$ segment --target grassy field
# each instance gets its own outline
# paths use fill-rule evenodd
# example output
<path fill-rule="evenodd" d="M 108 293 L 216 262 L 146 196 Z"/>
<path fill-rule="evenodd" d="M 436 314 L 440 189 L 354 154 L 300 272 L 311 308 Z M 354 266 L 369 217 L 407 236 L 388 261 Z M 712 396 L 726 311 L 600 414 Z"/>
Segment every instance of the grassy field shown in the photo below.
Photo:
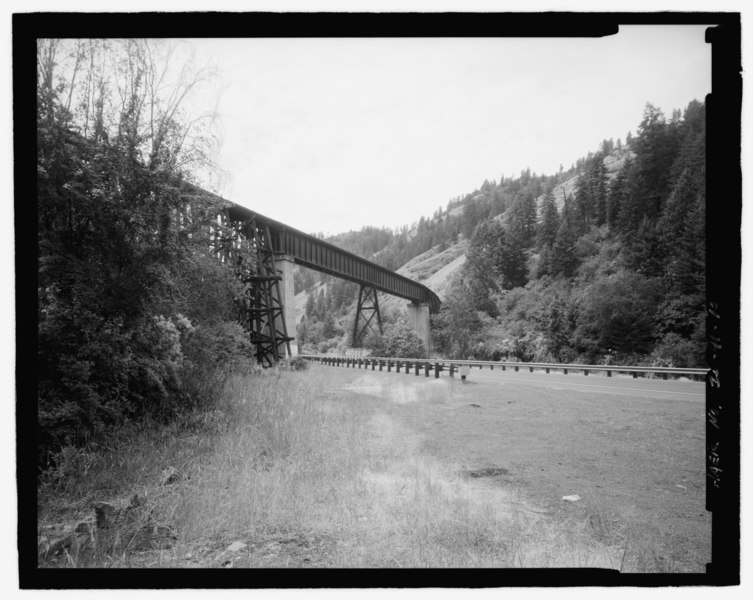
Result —
<path fill-rule="evenodd" d="M 460 383 L 445 377 L 438 380 L 313 365 L 305 372 L 270 372 L 229 382 L 215 411 L 186 418 L 169 428 L 147 428 L 125 432 L 106 447 L 69 452 L 56 471 L 39 481 L 39 520 L 40 564 L 48 566 L 217 567 L 600 567 L 649 572 L 702 572 L 710 556 L 710 519 L 704 510 L 703 405 L 540 389 L 522 384 Z M 55 536 L 95 517 L 91 503 L 105 501 L 117 510 L 108 529 L 91 527 L 69 544 L 55 546 Z M 169 465 L 177 470 L 177 480 L 164 486 L 160 476 Z M 581 500 L 567 503 L 561 497 L 574 494 Z"/>

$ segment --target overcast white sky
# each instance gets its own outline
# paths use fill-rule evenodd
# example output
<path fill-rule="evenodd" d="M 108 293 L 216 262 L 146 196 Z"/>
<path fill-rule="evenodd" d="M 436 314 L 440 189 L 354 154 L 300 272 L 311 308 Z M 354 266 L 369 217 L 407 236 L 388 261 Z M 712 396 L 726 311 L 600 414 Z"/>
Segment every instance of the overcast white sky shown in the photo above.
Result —
<path fill-rule="evenodd" d="M 304 231 L 336 233 L 366 225 L 397 227 L 430 215 L 450 199 L 480 187 L 484 180 L 517 175 L 528 166 L 535 172 L 550 174 L 597 149 L 601 139 L 622 137 L 639 125 L 646 101 L 661 107 L 667 115 L 710 92 L 710 48 L 704 41 L 705 26 L 632 26 L 621 28 L 619 35 L 598 39 L 367 39 L 225 39 L 191 40 L 198 62 L 210 61 L 220 69 L 216 89 L 224 142 L 218 161 L 230 176 L 220 191 L 223 196 Z"/>

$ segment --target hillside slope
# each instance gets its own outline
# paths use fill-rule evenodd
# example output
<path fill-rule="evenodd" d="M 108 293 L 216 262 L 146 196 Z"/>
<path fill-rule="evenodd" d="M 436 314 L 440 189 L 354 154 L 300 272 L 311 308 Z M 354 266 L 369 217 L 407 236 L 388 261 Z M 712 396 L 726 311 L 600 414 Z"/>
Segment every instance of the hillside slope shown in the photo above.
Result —
<path fill-rule="evenodd" d="M 525 170 L 518 176 L 484 181 L 479 189 L 451 200 L 430 217 L 396 230 L 365 230 L 339 236 L 339 242 L 358 248 L 364 257 L 426 285 L 443 300 L 442 310 L 432 320 L 435 353 L 446 357 L 607 364 L 698 366 L 704 362 L 705 230 L 705 106 L 695 100 L 667 120 L 659 109 L 647 103 L 637 136 L 628 135 L 625 144 L 604 139 L 596 152 L 578 160 L 570 169 L 548 177 Z M 298 329 L 309 345 L 321 352 L 346 349 L 355 314 L 356 286 L 347 289 L 334 278 L 318 278 L 327 285 L 317 290 L 307 277 L 312 292 L 298 297 L 312 315 Z M 407 301 L 380 293 L 383 320 L 390 324 L 406 312 Z M 388 327 L 385 339 L 400 335 L 401 327 Z M 370 341 L 381 349 L 380 340 Z"/>

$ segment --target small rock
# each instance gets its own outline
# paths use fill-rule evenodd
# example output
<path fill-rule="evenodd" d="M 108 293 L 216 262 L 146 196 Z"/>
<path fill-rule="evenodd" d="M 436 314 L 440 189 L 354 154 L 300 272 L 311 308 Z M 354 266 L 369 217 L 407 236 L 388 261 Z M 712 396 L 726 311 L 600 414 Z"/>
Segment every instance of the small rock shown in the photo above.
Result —
<path fill-rule="evenodd" d="M 117 514 L 117 510 L 112 504 L 105 502 L 94 502 L 92 505 L 95 511 L 96 517 L 96 523 L 98 528 L 109 528 L 114 522 Z"/>
<path fill-rule="evenodd" d="M 162 471 L 161 478 L 161 485 L 170 485 L 178 481 L 179 477 L 178 470 L 174 467 L 170 466 Z"/>
<path fill-rule="evenodd" d="M 576 495 L 563 496 L 562 500 L 570 502 L 576 502 L 580 500 L 580 496 L 576 494 Z"/>
<path fill-rule="evenodd" d="M 225 552 L 228 552 L 233 553 L 242 550 L 247 547 L 247 544 L 241 541 L 236 541 L 229 545 Z"/>
<path fill-rule="evenodd" d="M 679 488 L 683 489 L 687 489 L 686 486 L 680 484 L 676 484 L 676 487 Z"/>
<path fill-rule="evenodd" d="M 92 536 L 92 524 L 85 521 L 78 524 L 75 529 L 75 533 L 78 535 L 79 534 Z"/>
<path fill-rule="evenodd" d="M 476 408 L 481 408 L 481 406 L 475 403 L 472 403 L 468 406 Z"/>

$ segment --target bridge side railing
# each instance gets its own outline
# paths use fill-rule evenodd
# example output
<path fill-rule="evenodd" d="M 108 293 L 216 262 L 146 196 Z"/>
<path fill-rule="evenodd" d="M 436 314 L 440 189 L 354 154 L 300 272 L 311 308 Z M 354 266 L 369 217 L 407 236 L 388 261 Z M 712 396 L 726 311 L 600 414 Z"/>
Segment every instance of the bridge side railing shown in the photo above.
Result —
<path fill-rule="evenodd" d="M 452 378 L 462 367 L 494 370 L 496 368 L 503 371 L 510 370 L 516 372 L 525 369 L 532 373 L 537 370 L 547 373 L 560 371 L 564 374 L 571 372 L 580 372 L 586 376 L 590 373 L 605 373 L 608 378 L 615 374 L 631 374 L 634 378 L 652 376 L 658 376 L 664 379 L 682 377 L 687 377 L 693 380 L 703 380 L 709 370 L 697 368 L 647 367 L 620 365 L 594 365 L 551 363 L 486 361 L 435 359 L 424 359 L 368 356 L 360 357 L 326 354 L 305 354 L 300 356 L 307 360 L 335 366 L 377 369 L 391 371 L 393 367 L 400 373 L 404 366 L 406 374 L 413 370 L 417 376 L 422 369 L 428 378 L 430 370 L 434 371 L 435 377 L 439 377 L 440 372 L 447 370 Z"/>

